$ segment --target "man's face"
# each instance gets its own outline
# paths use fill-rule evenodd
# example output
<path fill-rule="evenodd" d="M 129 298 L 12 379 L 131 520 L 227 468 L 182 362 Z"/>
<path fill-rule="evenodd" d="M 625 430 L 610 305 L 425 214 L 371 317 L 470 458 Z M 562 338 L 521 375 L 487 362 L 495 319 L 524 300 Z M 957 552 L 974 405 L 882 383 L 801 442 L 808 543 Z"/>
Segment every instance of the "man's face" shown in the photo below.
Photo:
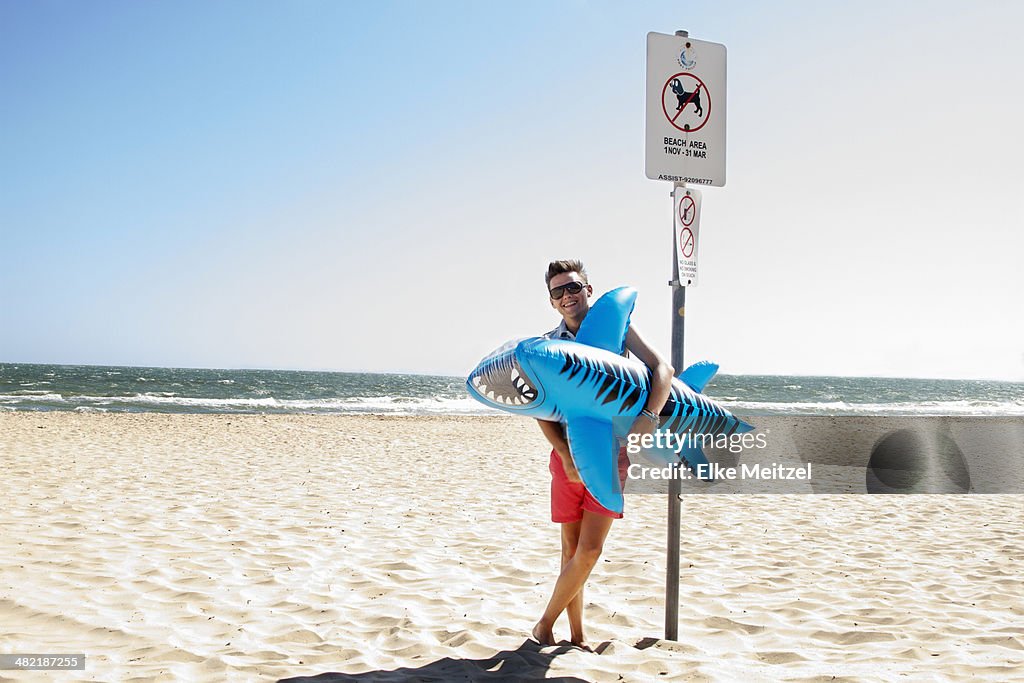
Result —
<path fill-rule="evenodd" d="M 584 284 L 582 289 L 574 294 L 567 290 L 563 291 L 559 299 L 550 298 L 552 307 L 561 314 L 564 320 L 579 322 L 585 317 L 589 309 L 589 298 L 592 294 L 592 287 L 588 284 Z M 549 291 L 573 283 L 584 283 L 583 279 L 577 272 L 559 273 L 552 277 L 548 285 Z"/>

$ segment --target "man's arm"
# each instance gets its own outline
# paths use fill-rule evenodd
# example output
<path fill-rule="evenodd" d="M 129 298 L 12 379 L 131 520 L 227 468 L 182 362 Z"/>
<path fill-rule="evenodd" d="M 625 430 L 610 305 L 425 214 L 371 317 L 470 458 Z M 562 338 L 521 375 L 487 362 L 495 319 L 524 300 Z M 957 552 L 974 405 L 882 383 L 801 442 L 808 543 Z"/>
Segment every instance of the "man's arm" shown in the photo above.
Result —
<path fill-rule="evenodd" d="M 626 349 L 651 369 L 652 373 L 650 393 L 645 408 L 656 415 L 660 414 L 670 394 L 671 386 L 675 371 L 669 363 L 652 347 L 647 343 L 632 324 L 627 330 L 625 345 Z M 632 433 L 640 434 L 653 432 L 656 426 L 653 422 L 641 415 L 634 422 L 631 429 Z"/>
<path fill-rule="evenodd" d="M 555 450 L 561 458 L 564 470 L 570 482 L 582 483 L 575 466 L 570 453 L 569 446 L 564 433 L 561 423 L 537 419 L 542 432 Z"/>

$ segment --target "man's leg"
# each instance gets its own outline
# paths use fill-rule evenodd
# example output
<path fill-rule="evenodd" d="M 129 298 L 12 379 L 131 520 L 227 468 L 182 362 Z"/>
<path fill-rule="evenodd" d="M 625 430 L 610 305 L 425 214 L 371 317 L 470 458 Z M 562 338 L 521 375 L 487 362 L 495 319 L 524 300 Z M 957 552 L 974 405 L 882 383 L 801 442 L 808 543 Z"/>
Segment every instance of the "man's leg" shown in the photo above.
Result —
<path fill-rule="evenodd" d="M 584 638 L 582 617 L 583 609 L 583 587 L 573 597 L 566 608 L 566 612 L 569 620 L 571 636 L 571 642 L 578 645 L 584 645 Z M 561 527 L 561 541 L 562 545 L 561 560 L 561 570 L 564 570 L 565 566 L 575 554 L 577 549 L 581 526 L 581 522 L 563 523 Z"/>
<path fill-rule="evenodd" d="M 613 521 L 611 517 L 584 510 L 580 526 L 580 533 L 576 551 L 571 560 L 565 564 L 554 588 L 553 594 L 543 615 L 532 631 L 534 636 L 542 645 L 555 645 L 551 630 L 559 615 L 582 588 L 601 554 L 604 542 Z"/>

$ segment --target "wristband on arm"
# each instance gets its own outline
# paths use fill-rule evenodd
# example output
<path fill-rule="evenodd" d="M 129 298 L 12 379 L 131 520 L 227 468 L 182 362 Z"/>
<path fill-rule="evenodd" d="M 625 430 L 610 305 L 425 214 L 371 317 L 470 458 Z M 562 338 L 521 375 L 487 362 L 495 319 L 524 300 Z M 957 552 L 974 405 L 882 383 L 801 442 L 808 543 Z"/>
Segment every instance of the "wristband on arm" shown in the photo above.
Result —
<path fill-rule="evenodd" d="M 649 410 L 645 408 L 641 411 L 640 416 L 646 417 L 648 419 L 656 426 L 657 426 L 659 422 L 659 418 L 654 412 Z"/>

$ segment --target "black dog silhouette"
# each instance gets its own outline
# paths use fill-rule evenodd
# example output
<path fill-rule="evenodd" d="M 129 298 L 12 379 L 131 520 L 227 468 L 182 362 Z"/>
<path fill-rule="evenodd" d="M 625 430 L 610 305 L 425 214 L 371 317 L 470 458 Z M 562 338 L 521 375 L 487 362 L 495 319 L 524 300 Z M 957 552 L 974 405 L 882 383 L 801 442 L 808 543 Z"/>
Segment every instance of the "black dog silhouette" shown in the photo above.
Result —
<path fill-rule="evenodd" d="M 699 84 L 693 92 L 686 92 L 679 79 L 675 78 L 671 83 L 672 92 L 676 95 L 678 102 L 677 111 L 681 110 L 688 104 L 693 104 L 697 115 L 703 117 L 703 111 L 700 99 L 700 86 Z"/>

